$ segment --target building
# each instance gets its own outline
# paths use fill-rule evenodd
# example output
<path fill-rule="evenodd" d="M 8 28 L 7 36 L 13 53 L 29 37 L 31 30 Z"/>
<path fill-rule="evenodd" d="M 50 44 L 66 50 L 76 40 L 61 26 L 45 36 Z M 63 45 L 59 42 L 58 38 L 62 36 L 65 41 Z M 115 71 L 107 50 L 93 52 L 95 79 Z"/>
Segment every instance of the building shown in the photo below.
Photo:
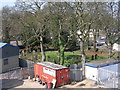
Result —
<path fill-rule="evenodd" d="M 113 46 L 113 50 L 118 51 L 120 51 L 120 44 L 114 43 Z"/>
<path fill-rule="evenodd" d="M 105 44 L 106 43 L 106 39 L 104 38 L 102 39 L 97 39 L 96 42 L 98 43 Z"/>
<path fill-rule="evenodd" d="M 16 68 L 19 67 L 19 47 L 17 47 L 7 43 L 0 43 L 0 73 L 8 71 Z"/>
<path fill-rule="evenodd" d="M 17 46 L 17 42 L 18 44 L 18 46 L 22 46 L 22 44 L 23 46 L 22 41 L 10 41 L 10 44 L 16 46 Z"/>
<path fill-rule="evenodd" d="M 112 59 L 107 59 L 99 61 L 94 61 L 89 63 L 85 63 L 85 76 L 86 78 L 97 82 L 101 84 L 103 84 L 111 88 L 118 88 L 119 85 L 120 87 L 120 83 L 118 83 L 120 79 L 120 68 L 119 70 L 120 66 L 120 60 L 117 59 L 119 58 L 110 58 Z"/>
<path fill-rule="evenodd" d="M 34 64 L 34 73 L 35 77 L 40 79 L 41 80 L 43 81 L 41 82 L 52 82 L 54 87 L 55 85 L 57 87 L 68 83 L 69 81 L 69 70 L 70 72 L 69 68 L 68 68 L 64 66 L 59 65 L 49 62 L 40 62 L 36 64 Z"/>
<path fill-rule="evenodd" d="M 110 59 L 107 59 L 99 61 L 94 61 L 89 63 L 85 63 L 85 74 L 86 78 L 96 81 L 98 81 L 99 78 L 99 74 L 103 72 L 98 72 L 102 69 L 107 70 L 111 72 L 120 73 L 119 68 L 118 70 L 119 67 L 117 66 L 120 66 L 120 60 L 116 59 L 112 59 L 114 58 Z M 104 74 L 105 76 L 105 73 Z"/>

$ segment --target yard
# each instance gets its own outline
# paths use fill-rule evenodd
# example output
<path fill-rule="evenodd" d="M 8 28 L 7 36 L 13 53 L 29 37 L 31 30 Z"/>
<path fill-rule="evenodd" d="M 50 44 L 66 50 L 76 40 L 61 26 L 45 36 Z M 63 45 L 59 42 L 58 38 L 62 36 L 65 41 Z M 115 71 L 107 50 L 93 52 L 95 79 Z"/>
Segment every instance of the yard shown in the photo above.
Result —
<path fill-rule="evenodd" d="M 31 80 L 26 79 L 22 80 L 12 79 L 14 80 L 7 80 L 3 82 L 1 83 L 3 83 L 2 86 L 4 88 L 45 88 L 45 86 L 41 85 L 37 82 L 35 82 Z M 7 83 L 6 84 L 6 82 L 7 82 Z"/>
<path fill-rule="evenodd" d="M 25 79 L 26 80 L 22 80 L 25 82 L 21 85 L 14 88 L 45 88 L 45 84 L 44 86 L 40 84 L 37 82 L 31 80 Z"/>
<path fill-rule="evenodd" d="M 65 61 L 64 66 L 68 66 L 72 64 L 81 64 L 81 55 L 79 50 L 75 51 L 65 51 Z M 107 59 L 108 57 L 108 52 L 106 50 L 102 49 L 101 49 L 96 53 L 95 54 L 92 48 L 91 50 L 87 50 L 86 53 L 86 62 L 94 61 L 98 60 Z M 46 61 L 48 61 L 53 62 L 59 64 L 58 61 L 59 63 L 58 57 L 59 59 L 59 55 L 58 51 L 47 51 L 45 52 L 46 56 Z M 41 53 L 36 52 L 35 54 L 31 53 L 27 53 L 24 57 L 21 58 L 24 58 L 35 61 L 41 61 Z M 94 55 L 97 54 L 97 58 L 96 59 L 92 59 L 94 58 L 93 55 Z"/>
<path fill-rule="evenodd" d="M 65 85 L 64 85 L 58 88 L 108 88 L 102 85 L 98 85 L 93 81 L 86 79 L 85 80 L 77 82 L 72 82 L 71 84 Z"/>
<path fill-rule="evenodd" d="M 14 81 L 16 80 L 7 83 L 6 85 L 8 86 L 5 88 L 46 88 L 45 84 L 44 86 L 40 84 L 36 81 L 33 81 L 31 80 L 26 79 L 22 81 Z M 64 85 L 60 87 L 57 88 L 108 88 L 102 85 L 99 85 L 95 84 L 95 82 L 88 80 L 84 80 L 79 82 L 74 82 L 70 84 Z"/>

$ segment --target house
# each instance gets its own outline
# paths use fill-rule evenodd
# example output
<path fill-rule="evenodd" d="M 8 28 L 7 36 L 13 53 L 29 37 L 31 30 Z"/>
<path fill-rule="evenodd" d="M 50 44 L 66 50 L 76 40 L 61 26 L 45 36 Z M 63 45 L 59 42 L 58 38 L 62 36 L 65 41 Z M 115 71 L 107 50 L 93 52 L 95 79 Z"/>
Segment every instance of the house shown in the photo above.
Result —
<path fill-rule="evenodd" d="M 110 58 L 112 59 L 107 59 L 99 61 L 94 61 L 89 63 L 85 63 L 85 76 L 86 78 L 94 81 L 99 82 L 99 80 L 103 80 L 111 78 L 109 77 L 113 78 L 112 74 L 113 72 L 113 75 L 116 75 L 120 73 L 120 69 L 119 71 L 120 65 L 120 59 L 119 61 L 117 57 L 116 59 L 114 58 Z"/>
<path fill-rule="evenodd" d="M 16 68 L 19 67 L 19 47 L 17 47 L 7 43 L 0 43 L 0 71 L 1 69 L 0 73 L 8 71 Z"/>
<path fill-rule="evenodd" d="M 22 41 L 10 41 L 10 44 L 16 46 L 17 46 L 17 42 L 18 44 L 18 46 L 22 46 L 22 44 L 23 46 Z"/>
<path fill-rule="evenodd" d="M 113 46 L 113 50 L 118 51 L 120 51 L 120 44 L 114 43 Z"/>
<path fill-rule="evenodd" d="M 104 38 L 100 39 L 102 38 L 99 38 L 95 41 L 98 43 L 105 44 L 106 43 L 106 39 Z"/>

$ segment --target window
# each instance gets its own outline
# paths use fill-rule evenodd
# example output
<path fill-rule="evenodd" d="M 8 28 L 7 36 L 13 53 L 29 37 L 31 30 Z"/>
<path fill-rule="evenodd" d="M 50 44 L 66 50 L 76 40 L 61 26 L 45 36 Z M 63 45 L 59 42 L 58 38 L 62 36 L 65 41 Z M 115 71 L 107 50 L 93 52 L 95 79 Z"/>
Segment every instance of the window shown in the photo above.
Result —
<path fill-rule="evenodd" d="M 8 64 L 8 59 L 4 59 L 3 64 L 6 65 Z"/>

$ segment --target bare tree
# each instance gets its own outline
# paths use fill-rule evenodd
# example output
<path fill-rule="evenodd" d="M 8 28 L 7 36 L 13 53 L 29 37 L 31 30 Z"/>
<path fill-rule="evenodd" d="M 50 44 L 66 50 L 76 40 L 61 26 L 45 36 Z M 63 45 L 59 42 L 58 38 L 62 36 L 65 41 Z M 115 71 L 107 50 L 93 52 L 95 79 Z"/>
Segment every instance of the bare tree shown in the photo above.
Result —
<path fill-rule="evenodd" d="M 92 18 L 91 18 L 89 13 L 89 9 L 86 10 L 87 4 L 89 3 L 78 2 L 76 4 L 75 2 L 75 7 L 77 22 L 77 29 L 78 33 L 77 34 L 80 41 L 80 47 L 82 58 L 82 65 L 83 73 L 83 77 L 85 77 L 85 69 L 84 65 L 86 61 L 85 47 L 85 43 L 86 43 L 88 38 L 91 26 L 93 22 L 92 23 Z"/>
<path fill-rule="evenodd" d="M 113 44 L 118 42 L 120 38 L 119 34 L 120 35 L 119 29 L 118 31 L 118 27 L 116 23 L 117 23 L 117 13 L 118 9 L 117 11 L 118 4 L 117 6 L 118 3 L 110 2 L 108 3 L 104 3 L 104 7 L 106 7 L 106 10 L 103 10 L 102 17 L 101 15 L 101 20 L 104 20 L 102 21 L 103 23 L 102 22 L 103 26 L 102 26 L 106 36 L 107 41 L 106 42 L 107 48 L 108 46 L 109 54 L 109 58 L 110 58 L 114 55 L 112 51 Z"/>
<path fill-rule="evenodd" d="M 44 2 L 39 2 L 33 1 L 31 2 L 17 2 L 16 6 L 19 8 L 21 7 L 21 11 L 23 11 L 23 17 L 25 18 L 21 18 L 21 22 L 25 28 L 26 28 L 32 31 L 33 32 L 28 31 L 30 32 L 32 36 L 26 40 L 26 44 L 28 41 L 29 40 L 30 40 L 34 38 L 36 38 L 37 42 L 39 42 L 41 48 L 42 60 L 43 61 L 45 61 L 46 60 L 45 55 L 44 49 L 43 46 L 43 41 L 44 33 L 46 29 L 46 25 L 47 19 L 48 19 L 46 15 L 48 14 L 46 13 L 42 10 L 42 5 L 43 7 Z M 26 19 L 27 14 L 28 15 L 31 15 L 27 18 L 29 19 Z M 25 21 L 26 20 L 28 21 Z"/>
<path fill-rule="evenodd" d="M 69 42 L 71 39 L 72 35 L 72 31 L 70 23 L 69 23 L 71 19 L 71 16 L 73 12 L 70 11 L 73 11 L 70 6 L 66 3 L 60 2 L 56 2 L 58 3 L 49 3 L 49 9 L 51 18 L 50 19 L 50 25 L 49 23 L 52 35 L 53 39 L 52 37 L 53 43 L 54 41 L 58 49 L 59 57 L 59 61 L 62 66 L 64 63 L 64 52 L 69 43 Z"/>
<path fill-rule="evenodd" d="M 3 17 L 2 23 L 3 37 L 3 42 L 9 43 L 10 41 L 10 34 L 11 26 L 11 22 L 10 24 L 11 20 L 10 17 L 11 11 L 9 7 L 5 6 L 4 8 L 3 6 L 2 13 L 2 19 Z"/>

